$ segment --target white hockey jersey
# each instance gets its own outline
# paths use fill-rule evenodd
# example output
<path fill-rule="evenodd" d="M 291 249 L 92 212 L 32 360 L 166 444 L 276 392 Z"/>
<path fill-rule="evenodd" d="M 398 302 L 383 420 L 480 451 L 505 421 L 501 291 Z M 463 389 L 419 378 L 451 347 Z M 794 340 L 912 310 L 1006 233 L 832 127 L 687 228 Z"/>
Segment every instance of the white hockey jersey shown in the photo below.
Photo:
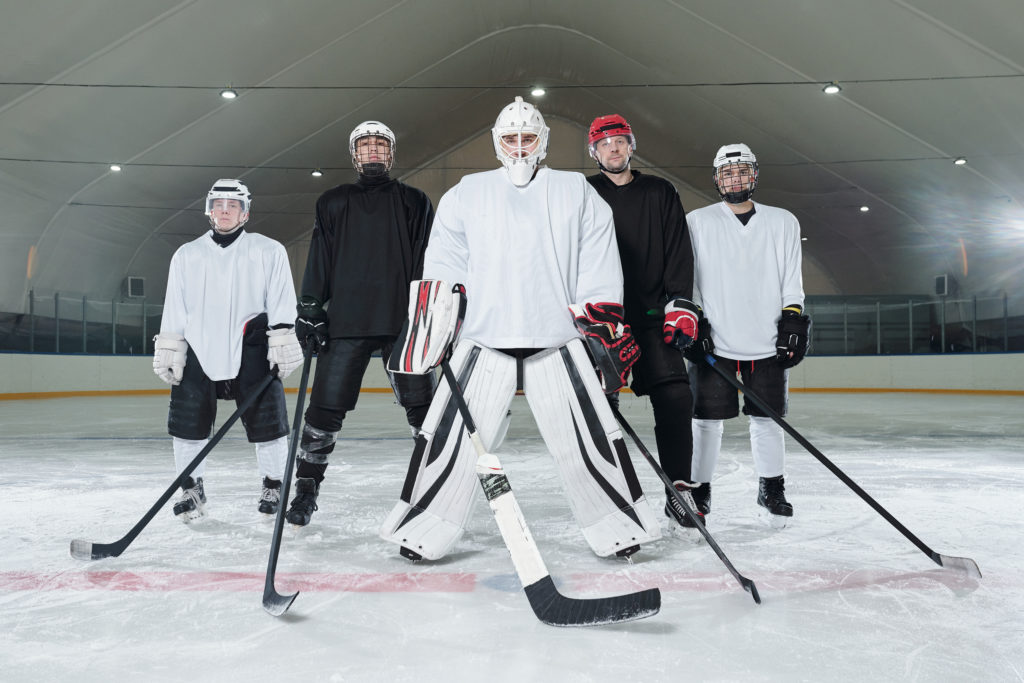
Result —
<path fill-rule="evenodd" d="M 424 261 L 423 278 L 465 284 L 468 304 L 461 337 L 491 348 L 547 348 L 559 346 L 579 336 L 568 308 L 573 303 L 622 302 L 623 282 L 611 210 L 580 173 L 550 170 L 544 166 L 527 186 L 517 188 L 502 169 L 467 175 L 440 199 Z"/>
<path fill-rule="evenodd" d="M 694 295 L 711 324 L 711 333 L 718 355 L 737 360 L 752 360 L 776 355 L 777 327 L 783 306 L 803 303 L 800 225 L 794 215 L 786 210 L 755 203 L 755 212 L 745 227 L 724 201 L 690 212 L 687 217 L 694 254 Z"/>
<path fill-rule="evenodd" d="M 226 248 L 219 247 L 208 233 L 181 246 L 171 260 L 160 330 L 161 334 L 181 334 L 196 355 L 206 375 L 213 381 L 235 379 L 240 368 L 243 334 L 247 322 L 264 312 L 268 313 L 269 325 L 295 324 L 296 297 L 286 251 L 279 242 L 259 234 L 244 232 Z"/>

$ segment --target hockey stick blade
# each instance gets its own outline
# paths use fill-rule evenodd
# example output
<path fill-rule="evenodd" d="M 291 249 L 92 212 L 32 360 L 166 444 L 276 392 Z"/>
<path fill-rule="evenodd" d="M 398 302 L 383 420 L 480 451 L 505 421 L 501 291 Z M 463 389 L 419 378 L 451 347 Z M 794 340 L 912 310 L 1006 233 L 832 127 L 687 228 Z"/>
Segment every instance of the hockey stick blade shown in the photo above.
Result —
<path fill-rule="evenodd" d="M 729 383 L 735 388 L 740 391 L 823 465 L 919 549 L 941 567 L 962 571 L 971 576 L 981 579 L 981 573 L 975 561 L 969 558 L 945 556 L 934 551 L 907 528 L 812 444 L 799 432 L 789 424 L 756 393 L 729 373 L 718 366 L 715 358 L 710 354 L 705 354 L 704 360 Z"/>
<path fill-rule="evenodd" d="M 682 507 L 687 516 L 730 572 L 736 579 L 744 590 L 750 593 L 756 604 L 761 604 L 761 599 L 756 586 L 753 581 L 739 573 L 700 520 L 683 499 L 681 495 L 675 488 L 672 481 L 660 466 L 632 428 L 616 407 L 612 406 L 612 412 L 619 423 L 635 443 L 647 461 L 658 475 L 668 490 Z"/>
<path fill-rule="evenodd" d="M 442 363 L 442 370 L 464 422 L 464 426 L 477 453 L 477 474 L 530 605 L 539 620 L 551 626 L 589 626 L 625 622 L 652 616 L 660 610 L 661 598 L 660 591 L 656 588 L 618 596 L 586 599 L 571 598 L 561 594 L 554 585 L 512 491 L 511 487 L 496 455 L 487 452 L 477 432 L 476 427 L 457 380 L 446 358 Z"/>
<path fill-rule="evenodd" d="M 286 462 L 269 556 L 262 604 L 265 611 L 274 616 L 281 616 L 288 610 L 298 596 L 299 592 L 288 595 L 282 595 L 275 588 L 276 567 L 283 535 L 283 529 L 290 488 L 303 416 L 303 408 L 312 359 L 312 352 L 308 350 L 304 352 L 305 358 L 301 376 L 298 396 L 296 404 L 291 441 Z"/>
<path fill-rule="evenodd" d="M 276 375 L 271 373 L 264 377 L 247 398 L 239 405 L 237 409 L 225 422 L 207 444 L 179 474 L 168 488 L 126 535 L 112 543 L 94 543 L 79 539 L 71 540 L 70 553 L 77 560 L 94 560 L 120 556 L 175 493 L 185 478 L 189 476 L 220 441 L 230 428 L 256 400 L 270 384 Z"/>

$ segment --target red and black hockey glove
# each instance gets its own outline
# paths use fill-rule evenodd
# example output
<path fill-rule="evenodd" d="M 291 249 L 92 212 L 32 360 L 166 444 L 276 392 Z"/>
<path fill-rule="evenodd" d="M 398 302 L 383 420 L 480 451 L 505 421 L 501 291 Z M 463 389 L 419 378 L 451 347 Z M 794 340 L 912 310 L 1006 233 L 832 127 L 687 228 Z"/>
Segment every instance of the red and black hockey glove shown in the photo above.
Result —
<path fill-rule="evenodd" d="M 709 320 L 704 314 L 702 308 L 698 306 L 697 309 L 698 318 L 697 329 L 697 335 L 693 344 L 684 351 L 684 356 L 693 363 L 702 363 L 706 354 L 714 355 L 715 347 L 714 342 L 711 336 L 711 325 Z"/>
<path fill-rule="evenodd" d="M 665 316 L 663 326 L 663 339 L 665 343 L 679 349 L 685 349 L 691 345 L 697 337 L 698 327 L 698 307 L 693 302 L 683 298 L 677 298 L 669 301 L 664 308 Z"/>
<path fill-rule="evenodd" d="M 299 300 L 297 307 L 297 316 L 295 326 L 295 334 L 303 350 L 309 348 L 315 354 L 327 352 L 329 344 L 329 320 L 326 312 L 318 301 L 311 296 L 302 296 Z"/>
<path fill-rule="evenodd" d="M 778 326 L 778 333 L 776 345 L 778 362 L 785 368 L 794 367 L 802 361 L 809 347 L 811 320 L 807 315 L 802 315 L 802 307 L 797 305 L 784 307 Z"/>
<path fill-rule="evenodd" d="M 576 326 L 582 334 L 588 350 L 601 378 L 602 388 L 606 394 L 614 393 L 626 385 L 630 370 L 639 358 L 640 351 L 628 325 L 624 325 L 624 310 L 622 304 L 612 303 L 599 303 L 582 306 L 574 304 L 569 307 Z"/>

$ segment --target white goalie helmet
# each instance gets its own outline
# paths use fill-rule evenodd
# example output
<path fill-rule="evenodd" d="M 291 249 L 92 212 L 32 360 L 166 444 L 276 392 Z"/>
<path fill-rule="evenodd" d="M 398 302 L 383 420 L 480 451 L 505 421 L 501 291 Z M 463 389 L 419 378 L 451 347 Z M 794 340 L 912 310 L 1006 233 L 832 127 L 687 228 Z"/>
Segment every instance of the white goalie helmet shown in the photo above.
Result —
<path fill-rule="evenodd" d="M 724 145 L 718 149 L 713 161 L 715 186 L 721 196 L 727 203 L 740 204 L 749 200 L 757 186 L 758 172 L 758 165 L 756 157 L 749 147 L 742 143 Z M 722 169 L 735 165 L 743 165 L 749 168 L 749 183 L 742 189 L 723 192 L 721 178 Z"/>
<path fill-rule="evenodd" d="M 230 199 L 240 201 L 242 209 L 241 219 L 237 227 L 244 225 L 248 220 L 251 203 L 251 195 L 246 185 L 236 179 L 218 179 L 207 194 L 205 209 L 205 214 L 213 224 L 213 204 L 216 199 Z"/>
<path fill-rule="evenodd" d="M 499 114 L 492 129 L 492 138 L 496 156 L 505 168 L 511 181 L 517 186 L 522 187 L 529 183 L 538 164 L 546 155 L 550 129 L 546 126 L 543 116 L 532 104 L 524 102 L 522 96 L 517 96 L 514 102 L 503 108 Z"/>
<path fill-rule="evenodd" d="M 360 175 L 369 176 L 380 176 L 390 173 L 394 162 L 396 147 L 396 137 L 389 127 L 378 121 L 369 120 L 361 123 L 354 128 L 350 135 L 349 144 L 349 149 L 354 167 Z M 387 140 L 389 144 L 389 150 L 383 162 L 360 162 L 356 154 L 356 144 L 359 139 L 372 136 L 382 138 Z"/>

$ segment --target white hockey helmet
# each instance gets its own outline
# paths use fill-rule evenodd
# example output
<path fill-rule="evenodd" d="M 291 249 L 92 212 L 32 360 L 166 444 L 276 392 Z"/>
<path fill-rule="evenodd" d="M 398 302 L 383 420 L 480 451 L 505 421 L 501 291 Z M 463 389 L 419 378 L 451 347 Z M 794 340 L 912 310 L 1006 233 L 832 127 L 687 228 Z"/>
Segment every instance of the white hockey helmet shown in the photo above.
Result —
<path fill-rule="evenodd" d="M 492 138 L 496 156 L 505 168 L 511 181 L 517 186 L 522 187 L 529 183 L 539 162 L 546 157 L 550 129 L 546 125 L 542 115 L 532 104 L 525 102 L 521 96 L 517 96 L 513 102 L 502 109 L 498 116 L 492 129 Z M 523 145 L 523 137 L 531 134 L 534 138 Z"/>
<path fill-rule="evenodd" d="M 230 199 L 240 201 L 242 209 L 241 218 L 237 227 L 244 225 L 248 220 L 251 203 L 251 196 L 247 186 L 237 179 L 218 179 L 207 194 L 205 213 L 213 225 L 213 202 L 218 199 Z"/>
<path fill-rule="evenodd" d="M 721 146 L 715 156 L 713 164 L 714 168 L 714 173 L 713 177 L 716 188 L 721 196 L 727 203 L 740 204 L 749 200 L 757 186 L 758 172 L 758 165 L 756 157 L 749 147 L 742 143 Z M 748 167 L 750 180 L 747 187 L 738 191 L 723 192 L 720 180 L 721 169 L 734 165 L 742 164 Z"/>
<path fill-rule="evenodd" d="M 350 135 L 349 144 L 349 149 L 353 165 L 359 174 L 370 177 L 386 175 L 391 171 L 395 157 L 396 145 L 396 137 L 390 128 L 381 122 L 371 120 L 362 122 L 354 128 Z M 384 162 L 377 162 L 361 163 L 358 159 L 356 153 L 356 144 L 359 139 L 372 136 L 386 139 L 390 146 Z"/>

